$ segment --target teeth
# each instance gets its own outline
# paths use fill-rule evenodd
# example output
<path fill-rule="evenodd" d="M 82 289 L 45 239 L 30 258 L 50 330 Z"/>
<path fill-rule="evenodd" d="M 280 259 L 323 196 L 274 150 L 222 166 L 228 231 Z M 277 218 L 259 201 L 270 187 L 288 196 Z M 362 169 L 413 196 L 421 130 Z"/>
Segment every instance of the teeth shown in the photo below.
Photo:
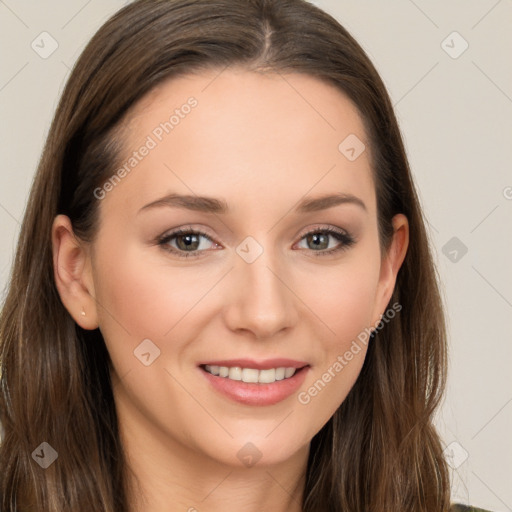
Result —
<path fill-rule="evenodd" d="M 295 368 L 286 368 L 284 377 L 287 378 L 292 377 L 295 372 Z"/>
<path fill-rule="evenodd" d="M 275 379 L 278 380 L 283 380 L 285 377 L 286 369 L 282 367 L 275 369 Z"/>
<path fill-rule="evenodd" d="M 258 383 L 259 371 L 255 369 L 251 369 L 245 368 L 243 369 L 242 370 L 242 380 L 243 382 L 252 383 Z M 230 372 L 231 374 L 231 369 Z"/>
<path fill-rule="evenodd" d="M 275 382 L 276 378 L 275 377 L 276 373 L 276 369 L 268 369 L 266 370 L 261 370 L 259 371 L 258 380 L 259 383 L 270 383 Z"/>
<path fill-rule="evenodd" d="M 229 368 L 229 371 L 228 378 L 239 381 L 242 380 L 242 369 L 239 367 L 231 367 L 233 368 Z"/>
<path fill-rule="evenodd" d="M 205 370 L 213 375 L 227 378 L 248 383 L 271 383 L 292 377 L 296 373 L 296 368 L 290 367 L 282 367 L 260 370 L 250 368 L 230 367 L 211 365 L 205 365 Z"/>

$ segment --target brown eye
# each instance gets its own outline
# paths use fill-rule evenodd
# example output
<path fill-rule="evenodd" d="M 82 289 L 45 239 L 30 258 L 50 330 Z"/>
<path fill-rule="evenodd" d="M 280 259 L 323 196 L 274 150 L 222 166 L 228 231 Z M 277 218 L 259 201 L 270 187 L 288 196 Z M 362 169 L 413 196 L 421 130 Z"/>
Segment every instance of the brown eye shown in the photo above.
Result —
<path fill-rule="evenodd" d="M 158 241 L 158 245 L 162 246 L 167 251 L 181 257 L 200 256 L 213 246 L 216 247 L 220 247 L 205 233 L 200 231 L 187 229 L 180 229 L 162 236 Z"/>
<path fill-rule="evenodd" d="M 190 250 L 197 250 L 200 244 L 199 236 L 195 234 L 188 234 L 184 235 L 179 235 L 172 238 L 176 238 L 176 244 L 179 249 L 187 251 Z"/>

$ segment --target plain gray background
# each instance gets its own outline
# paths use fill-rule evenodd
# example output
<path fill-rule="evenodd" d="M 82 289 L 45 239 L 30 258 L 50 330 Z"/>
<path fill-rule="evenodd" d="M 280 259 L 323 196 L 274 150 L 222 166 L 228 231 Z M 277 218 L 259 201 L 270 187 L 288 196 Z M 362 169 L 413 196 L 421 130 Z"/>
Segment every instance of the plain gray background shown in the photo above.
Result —
<path fill-rule="evenodd" d="M 445 1 L 395 0 L 386 2 L 370 1 L 321 0 L 313 2 L 337 18 L 368 52 L 390 92 L 405 140 L 408 155 L 429 225 L 446 303 L 450 341 L 450 377 L 445 401 L 436 421 L 445 443 L 447 460 L 451 466 L 453 499 L 497 511 L 512 511 L 512 381 L 509 368 L 512 362 L 512 241 L 512 175 L 510 165 L 512 158 L 512 1 Z M 0 0 L 0 47 L 1 63 L 0 86 L 1 131 L 0 214 L 0 287 L 7 285 L 14 249 L 29 190 L 53 113 L 69 71 L 85 44 L 104 21 L 127 2 L 119 0 L 90 0 L 56 1 Z"/>

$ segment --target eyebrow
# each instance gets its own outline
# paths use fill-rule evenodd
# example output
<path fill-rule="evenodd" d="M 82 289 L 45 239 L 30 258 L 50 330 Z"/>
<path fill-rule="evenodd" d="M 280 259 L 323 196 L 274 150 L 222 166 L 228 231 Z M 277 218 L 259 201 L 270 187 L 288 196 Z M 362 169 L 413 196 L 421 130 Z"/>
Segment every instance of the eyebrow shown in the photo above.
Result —
<path fill-rule="evenodd" d="M 142 207 L 139 212 L 159 207 L 172 207 L 181 208 L 194 211 L 217 214 L 225 214 L 229 213 L 229 206 L 225 200 L 211 197 L 192 195 L 182 195 L 171 193 Z M 303 199 L 295 208 L 295 213 L 307 213 L 319 211 L 340 205 L 347 204 L 353 204 L 358 206 L 367 211 L 365 203 L 359 198 L 351 194 L 345 193 L 338 193 Z"/>

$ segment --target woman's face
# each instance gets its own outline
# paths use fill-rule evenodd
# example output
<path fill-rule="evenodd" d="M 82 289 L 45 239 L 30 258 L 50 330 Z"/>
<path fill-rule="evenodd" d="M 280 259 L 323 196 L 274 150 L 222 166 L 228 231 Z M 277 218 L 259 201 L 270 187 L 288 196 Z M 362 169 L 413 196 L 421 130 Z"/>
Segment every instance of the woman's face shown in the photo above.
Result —
<path fill-rule="evenodd" d="M 162 450 L 210 458 L 234 466 L 277 463 L 307 449 L 310 441 L 342 403 L 357 378 L 364 361 L 368 329 L 377 324 L 390 299 L 397 270 L 390 260 L 381 259 L 378 237 L 376 202 L 368 145 L 360 117 L 351 102 L 335 88 L 309 76 L 296 74 L 265 76 L 231 68 L 182 77 L 166 82 L 136 106 L 125 134 L 121 171 L 104 187 L 95 191 L 100 206 L 100 228 L 89 254 L 90 294 L 94 297 L 86 317 L 95 315 L 112 360 L 115 398 L 121 424 L 126 432 L 161 443 Z M 295 377 L 285 379 L 281 368 L 295 368 Z M 227 376 L 207 374 L 204 364 L 214 365 L 213 371 Z M 275 383 L 244 383 L 244 379 L 270 381 Z"/>

